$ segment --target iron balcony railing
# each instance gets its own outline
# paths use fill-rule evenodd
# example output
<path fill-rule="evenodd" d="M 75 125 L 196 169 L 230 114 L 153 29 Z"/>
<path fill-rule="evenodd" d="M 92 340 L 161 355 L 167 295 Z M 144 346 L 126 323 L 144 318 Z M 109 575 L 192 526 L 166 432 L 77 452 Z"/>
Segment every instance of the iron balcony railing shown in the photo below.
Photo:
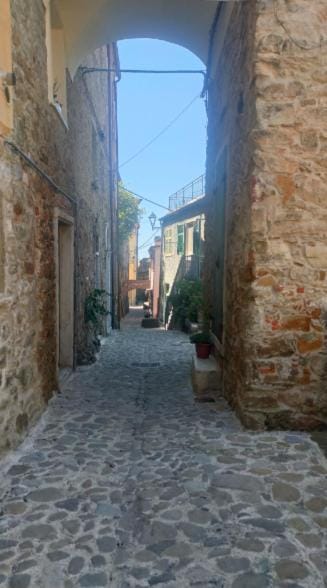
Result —
<path fill-rule="evenodd" d="M 184 279 L 193 280 L 201 279 L 202 276 L 204 257 L 203 255 L 190 255 L 186 256 L 184 255 L 181 259 L 177 270 L 171 292 L 174 293 L 176 290 L 176 285 L 180 281 Z"/>
<path fill-rule="evenodd" d="M 194 280 L 202 278 L 203 260 L 203 256 L 195 255 L 190 255 L 188 256 L 184 256 L 182 266 L 182 272 L 183 276 L 182 277 L 190 280 Z"/>
<path fill-rule="evenodd" d="M 205 175 L 203 174 L 185 186 L 169 197 L 169 210 L 175 210 L 183 206 L 188 203 L 194 199 L 204 195 L 205 193 Z"/>

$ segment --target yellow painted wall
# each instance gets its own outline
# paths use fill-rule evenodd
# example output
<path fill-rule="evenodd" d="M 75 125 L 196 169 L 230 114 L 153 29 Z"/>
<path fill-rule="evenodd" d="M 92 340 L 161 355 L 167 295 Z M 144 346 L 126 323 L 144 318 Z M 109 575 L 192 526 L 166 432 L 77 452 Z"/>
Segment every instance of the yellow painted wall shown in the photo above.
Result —
<path fill-rule="evenodd" d="M 129 257 L 128 280 L 135 280 L 137 277 L 137 267 L 138 263 L 137 252 L 138 228 L 135 228 L 133 232 L 130 236 L 128 245 L 129 251 Z M 130 305 L 136 305 L 136 289 L 129 291 L 128 296 Z"/>
<path fill-rule="evenodd" d="M 170 225 L 165 226 L 163 232 L 162 261 L 163 259 L 162 272 L 162 280 L 163 284 L 169 284 L 169 289 L 166 293 L 169 295 L 177 274 L 183 255 L 177 253 L 177 227 L 180 225 L 186 225 L 190 223 L 194 223 L 198 220 L 201 220 L 201 239 L 204 240 L 205 221 L 204 214 L 200 214 L 181 220 Z M 165 244 L 167 233 L 171 229 L 171 244 L 172 242 L 171 252 L 167 251 Z M 192 255 L 193 251 L 185 251 L 185 255 Z"/>

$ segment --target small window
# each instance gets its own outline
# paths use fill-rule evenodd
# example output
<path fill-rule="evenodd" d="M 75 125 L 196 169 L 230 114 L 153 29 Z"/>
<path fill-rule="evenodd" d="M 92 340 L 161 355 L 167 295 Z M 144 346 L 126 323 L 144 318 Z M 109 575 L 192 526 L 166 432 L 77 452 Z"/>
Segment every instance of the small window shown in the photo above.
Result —
<path fill-rule="evenodd" d="M 172 255 L 173 251 L 173 246 L 172 248 L 173 243 L 172 242 L 172 230 L 171 228 L 167 228 L 165 232 L 164 245 L 164 250 L 166 255 Z"/>
<path fill-rule="evenodd" d="M 177 254 L 179 255 L 183 255 L 185 250 L 185 234 L 184 225 L 178 225 L 177 228 Z"/>
<path fill-rule="evenodd" d="M 45 0 L 46 10 L 46 37 L 47 55 L 48 77 L 48 93 L 49 101 L 55 108 L 65 122 L 67 122 L 67 106 L 66 83 L 66 62 L 65 49 L 64 32 L 59 10 L 58 5 L 56 0 Z"/>

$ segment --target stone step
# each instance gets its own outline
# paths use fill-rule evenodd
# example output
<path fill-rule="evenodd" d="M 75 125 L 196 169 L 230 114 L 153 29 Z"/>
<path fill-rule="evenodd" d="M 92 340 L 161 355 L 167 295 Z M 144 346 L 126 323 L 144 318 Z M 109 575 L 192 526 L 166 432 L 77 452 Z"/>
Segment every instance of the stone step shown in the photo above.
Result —
<path fill-rule="evenodd" d="M 214 401 L 222 396 L 221 371 L 216 359 L 212 355 L 207 359 L 199 359 L 194 351 L 192 362 L 192 382 L 193 390 L 196 400 L 201 401 Z"/>

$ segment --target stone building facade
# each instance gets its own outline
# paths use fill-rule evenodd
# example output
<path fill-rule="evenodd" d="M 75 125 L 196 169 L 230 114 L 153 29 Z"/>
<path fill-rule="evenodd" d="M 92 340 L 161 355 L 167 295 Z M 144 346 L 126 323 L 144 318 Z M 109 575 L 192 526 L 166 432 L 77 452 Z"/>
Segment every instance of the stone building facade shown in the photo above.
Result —
<path fill-rule="evenodd" d="M 112 289 L 115 273 L 113 238 L 116 227 L 116 180 L 117 150 L 115 73 L 84 75 L 79 69 L 73 79 L 64 65 L 64 45 L 60 48 L 60 14 L 56 13 L 57 5 L 41 0 L 0 0 L 0 68 L 3 82 L 0 89 L 0 372 L 0 451 L 16 445 L 35 421 L 58 386 L 59 367 L 73 367 L 77 361 L 90 360 L 93 352 L 84 318 L 84 304 L 86 296 L 95 287 L 111 290 L 111 300 L 115 301 L 115 293 Z M 98 50 L 80 65 L 118 69 L 116 46 L 110 45 Z M 109 307 L 115 312 L 114 303 Z"/>
<path fill-rule="evenodd" d="M 130 236 L 128 245 L 129 249 L 129 261 L 128 280 L 137 280 L 138 256 L 138 239 L 139 225 L 136 225 L 131 235 Z M 135 306 L 136 302 L 136 288 L 132 288 L 134 289 L 129 289 L 128 294 L 128 298 L 129 306 Z"/>
<path fill-rule="evenodd" d="M 205 219 L 205 197 L 199 197 L 179 208 L 167 214 L 161 218 L 162 230 L 161 266 L 160 279 L 160 318 L 166 325 L 169 318 L 168 298 L 174 291 L 178 282 L 185 278 L 196 280 L 202 278 L 202 269 L 204 253 Z"/>
<path fill-rule="evenodd" d="M 324 0 L 295 0 L 290 2 L 279 0 L 249 0 L 220 4 L 212 31 L 210 68 L 207 179 L 208 205 L 206 283 L 218 349 L 223 358 L 225 395 L 235 407 L 246 425 L 256 428 L 286 427 L 309 429 L 327 424 L 326 340 L 327 284 L 326 204 L 327 164 L 326 140 L 327 134 L 327 8 Z"/>
<path fill-rule="evenodd" d="M 149 249 L 150 266 L 149 269 L 150 287 L 149 291 L 151 302 L 151 306 L 152 314 L 153 318 L 159 318 L 160 304 L 160 284 L 161 270 L 162 244 L 161 237 L 154 237 L 154 243 Z"/>
<path fill-rule="evenodd" d="M 136 224 L 128 237 L 120 243 L 119 262 L 119 298 L 120 302 L 119 317 L 122 318 L 129 312 L 129 307 L 136 304 L 136 288 L 132 288 L 130 282 L 131 281 L 135 282 L 137 277 L 138 255 L 138 239 L 139 225 Z"/>

